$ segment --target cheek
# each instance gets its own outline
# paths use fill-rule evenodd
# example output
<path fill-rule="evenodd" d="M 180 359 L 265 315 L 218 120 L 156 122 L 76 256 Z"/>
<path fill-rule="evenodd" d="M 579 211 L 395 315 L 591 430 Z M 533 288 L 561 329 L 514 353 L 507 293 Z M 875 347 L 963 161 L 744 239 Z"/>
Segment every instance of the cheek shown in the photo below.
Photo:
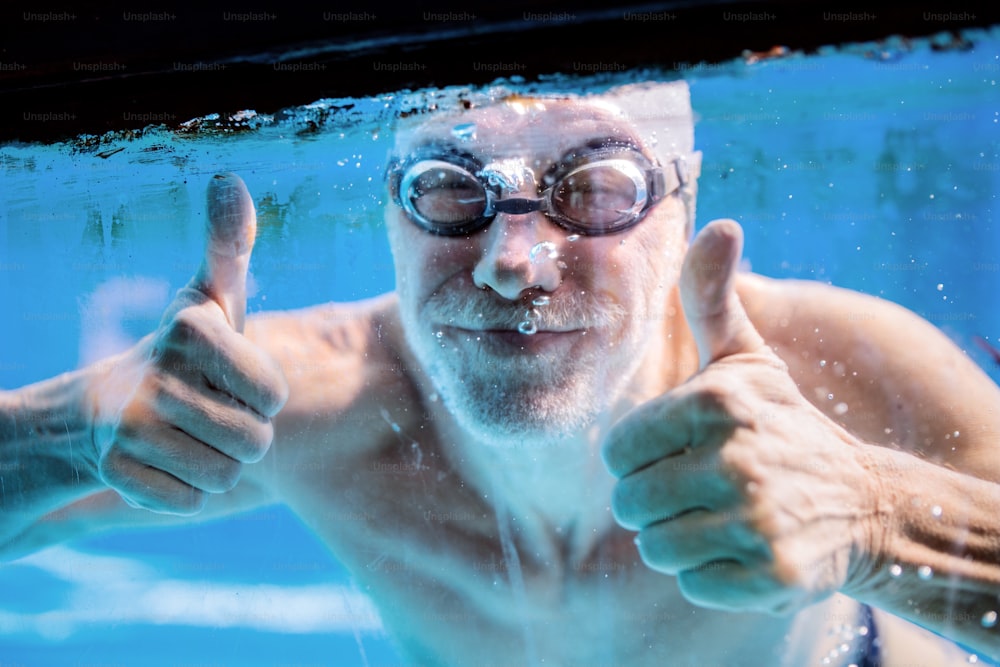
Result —
<path fill-rule="evenodd" d="M 636 230 L 639 234 L 635 243 L 638 247 L 637 254 L 643 264 L 643 271 L 646 275 L 647 289 L 662 285 L 667 291 L 678 282 L 681 268 L 688 244 L 684 221 L 685 212 L 679 200 L 672 199 L 656 210 L 647 222 L 651 223 Z"/>
<path fill-rule="evenodd" d="M 388 239 L 395 267 L 397 292 L 403 297 L 424 298 L 452 276 L 464 270 L 472 273 L 472 243 L 466 239 L 438 237 L 427 233 L 412 224 L 399 212 L 387 212 L 385 219 Z"/>
<path fill-rule="evenodd" d="M 624 235 L 600 238 L 587 252 L 588 257 L 580 264 L 580 268 L 588 268 L 595 285 L 617 292 L 619 297 L 631 302 L 648 300 L 656 293 L 668 292 L 677 282 L 687 245 L 683 223 L 668 209 L 655 219 L 652 215 Z"/>
<path fill-rule="evenodd" d="M 405 295 L 412 283 L 411 276 L 413 254 L 406 249 L 413 246 L 409 239 L 411 235 L 410 230 L 406 229 L 406 222 L 399 213 L 392 211 L 387 211 L 385 217 L 385 224 L 396 277 L 396 289 L 401 295 Z"/>

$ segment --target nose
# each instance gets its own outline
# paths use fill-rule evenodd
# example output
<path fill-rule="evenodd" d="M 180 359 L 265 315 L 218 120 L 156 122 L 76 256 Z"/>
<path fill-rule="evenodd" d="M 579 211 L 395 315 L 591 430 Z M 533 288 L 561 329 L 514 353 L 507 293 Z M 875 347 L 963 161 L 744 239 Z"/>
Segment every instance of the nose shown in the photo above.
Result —
<path fill-rule="evenodd" d="M 564 234 L 539 211 L 528 214 L 499 214 L 482 234 L 482 254 L 473 270 L 473 281 L 477 287 L 491 289 L 504 298 L 513 301 L 518 299 L 525 290 L 540 289 L 549 292 L 556 290 L 562 282 L 562 271 L 558 254 Z"/>

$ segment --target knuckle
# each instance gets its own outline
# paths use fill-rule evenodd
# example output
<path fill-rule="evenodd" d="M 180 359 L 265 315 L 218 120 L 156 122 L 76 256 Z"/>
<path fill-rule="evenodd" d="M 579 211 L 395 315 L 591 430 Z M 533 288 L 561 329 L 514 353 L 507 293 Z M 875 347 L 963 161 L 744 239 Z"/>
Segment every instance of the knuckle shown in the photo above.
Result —
<path fill-rule="evenodd" d="M 201 485 L 204 490 L 210 493 L 222 493 L 232 490 L 238 482 L 241 476 L 242 466 L 239 462 L 220 455 L 212 464 L 206 464 L 200 472 L 202 480 Z"/>
<path fill-rule="evenodd" d="M 255 425 L 247 434 L 243 441 L 244 456 L 241 460 L 246 463 L 253 463 L 262 459 L 268 451 L 273 440 L 274 433 L 272 421 L 267 420 Z"/>
<path fill-rule="evenodd" d="M 267 416 L 272 417 L 279 412 L 288 400 L 290 393 L 289 385 L 283 373 L 279 368 L 275 373 L 269 393 L 269 400 Z"/>
<path fill-rule="evenodd" d="M 666 553 L 664 540 L 660 539 L 651 531 L 647 529 L 639 532 L 639 539 L 637 547 L 642 561 L 648 566 L 659 570 L 664 568 L 668 561 L 668 553 Z"/>
<path fill-rule="evenodd" d="M 768 476 L 764 468 L 752 448 L 742 446 L 738 443 L 730 441 L 718 451 L 718 459 L 721 470 L 732 480 L 741 485 L 744 494 L 753 490 L 756 495 L 760 496 L 761 486 L 767 482 Z"/>
<path fill-rule="evenodd" d="M 115 437 L 112 441 L 109 447 L 109 451 L 116 451 L 124 446 L 125 442 L 134 443 L 142 439 L 142 430 L 143 422 L 135 418 L 127 411 L 123 411 L 122 419 L 119 422 L 115 431 Z"/>
<path fill-rule="evenodd" d="M 204 452 L 196 457 L 176 461 L 171 470 L 172 474 L 187 481 L 196 488 L 209 493 L 223 493 L 232 489 L 239 480 L 241 472 L 241 464 L 231 458 L 206 447 Z"/>
<path fill-rule="evenodd" d="M 176 313 L 166 326 L 162 334 L 162 340 L 168 347 L 183 348 L 188 347 L 202 338 L 202 326 L 194 310 L 189 307 Z"/>
<path fill-rule="evenodd" d="M 245 409 L 238 417 L 239 422 L 228 427 L 224 435 L 220 434 L 217 440 L 212 444 L 221 451 L 241 463 L 255 463 L 264 457 L 269 450 L 273 437 L 273 427 L 270 420 L 263 419 L 255 413 Z"/>
<path fill-rule="evenodd" d="M 203 509 L 207 501 L 207 494 L 201 490 L 193 487 L 189 487 L 178 493 L 174 494 L 158 507 L 149 508 L 155 511 L 182 516 L 191 516 L 197 514 Z"/>
<path fill-rule="evenodd" d="M 650 517 L 652 510 L 650 503 L 637 480 L 627 479 L 617 483 L 612 496 L 612 511 L 617 521 L 623 526 L 636 529 L 651 521 L 644 521 L 643 517 Z"/>
<path fill-rule="evenodd" d="M 121 452 L 117 442 L 113 442 L 104 455 L 99 461 L 98 468 L 101 479 L 109 486 L 113 488 L 118 488 L 125 479 L 127 479 L 126 466 L 127 459 Z"/>
<path fill-rule="evenodd" d="M 707 374 L 711 368 L 705 371 L 706 375 L 699 377 L 696 382 L 692 382 L 687 398 L 690 408 L 702 416 L 728 413 L 727 406 L 731 390 L 723 378 L 718 378 L 713 375 Z"/>
<path fill-rule="evenodd" d="M 241 478 L 242 464 L 236 461 L 228 461 L 220 465 L 216 477 L 217 487 L 220 493 L 232 490 L 237 484 Z"/>
<path fill-rule="evenodd" d="M 628 500 L 630 495 L 629 490 L 626 486 L 627 481 L 620 481 L 613 488 L 611 500 L 611 507 L 613 516 L 618 523 L 627 527 L 630 525 L 629 517 Z"/>
<path fill-rule="evenodd" d="M 254 389 L 257 395 L 255 406 L 264 416 L 269 418 L 275 416 L 288 400 L 290 391 L 288 383 L 282 368 L 265 354 L 258 367 Z"/>
<path fill-rule="evenodd" d="M 186 485 L 182 490 L 170 491 L 150 487 L 146 489 L 147 493 L 140 497 L 132 496 L 133 500 L 142 508 L 156 513 L 183 516 L 190 516 L 198 514 L 205 506 L 207 499 L 207 494 L 202 490 Z"/>

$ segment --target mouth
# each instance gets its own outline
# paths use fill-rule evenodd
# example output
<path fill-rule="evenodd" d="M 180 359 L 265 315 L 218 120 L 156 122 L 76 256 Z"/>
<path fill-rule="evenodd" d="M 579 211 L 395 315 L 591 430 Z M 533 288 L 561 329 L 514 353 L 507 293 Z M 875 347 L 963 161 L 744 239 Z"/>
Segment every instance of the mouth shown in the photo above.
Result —
<path fill-rule="evenodd" d="M 541 329 L 530 335 L 511 329 L 469 329 L 452 326 L 444 326 L 441 331 L 452 340 L 464 344 L 477 346 L 481 349 L 499 355 L 536 354 L 542 352 L 557 352 L 570 347 L 586 334 L 586 329 L 549 330 Z"/>

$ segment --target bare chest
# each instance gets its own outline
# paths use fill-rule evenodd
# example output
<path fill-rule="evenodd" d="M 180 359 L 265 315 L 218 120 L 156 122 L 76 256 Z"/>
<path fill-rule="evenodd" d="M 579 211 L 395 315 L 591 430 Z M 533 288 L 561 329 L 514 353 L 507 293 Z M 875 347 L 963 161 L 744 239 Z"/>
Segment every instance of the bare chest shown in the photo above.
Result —
<path fill-rule="evenodd" d="M 630 533 L 616 527 L 600 538 L 589 555 L 578 559 L 563 557 L 557 544 L 542 544 L 524 538 L 515 520 L 499 518 L 490 503 L 470 492 L 426 452 L 419 464 L 407 457 L 373 463 L 326 486 L 338 492 L 327 495 L 322 513 L 299 512 L 349 568 L 358 585 L 375 603 L 386 627 L 410 665 L 577 665 L 779 665 L 788 655 L 788 636 L 794 621 L 755 614 L 731 614 L 694 607 L 683 598 L 673 578 L 647 569 L 638 558 Z"/>

